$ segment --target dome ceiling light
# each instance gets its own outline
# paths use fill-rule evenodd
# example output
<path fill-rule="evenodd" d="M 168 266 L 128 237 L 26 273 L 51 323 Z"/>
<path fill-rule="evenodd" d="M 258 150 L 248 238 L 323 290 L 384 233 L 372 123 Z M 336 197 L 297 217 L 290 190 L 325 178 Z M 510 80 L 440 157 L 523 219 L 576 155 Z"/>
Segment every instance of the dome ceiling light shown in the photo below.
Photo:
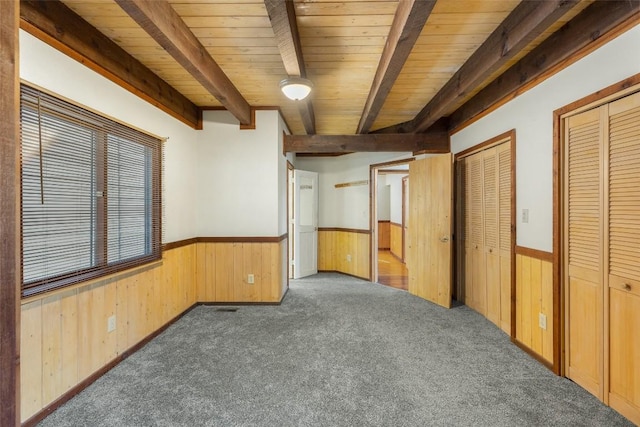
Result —
<path fill-rule="evenodd" d="M 302 100 L 306 98 L 310 93 L 313 87 L 313 83 L 309 80 L 305 78 L 299 77 L 290 77 L 283 80 L 279 84 L 281 89 L 285 96 L 292 100 Z"/>

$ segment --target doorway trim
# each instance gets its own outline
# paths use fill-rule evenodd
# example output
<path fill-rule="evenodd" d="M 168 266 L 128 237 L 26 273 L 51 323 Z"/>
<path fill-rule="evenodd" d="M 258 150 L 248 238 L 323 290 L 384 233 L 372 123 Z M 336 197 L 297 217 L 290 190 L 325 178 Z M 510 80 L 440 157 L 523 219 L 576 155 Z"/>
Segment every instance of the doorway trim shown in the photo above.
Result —
<path fill-rule="evenodd" d="M 370 270 L 369 274 L 371 282 L 377 282 L 378 278 L 378 271 L 377 264 L 378 260 L 377 253 L 378 231 L 377 222 L 377 194 L 378 174 L 381 169 L 410 163 L 416 159 L 415 157 L 409 157 L 409 158 L 374 164 L 370 164 L 370 184 L 369 188 L 370 192 L 369 199 L 370 227 L 369 225 L 370 235 L 369 255 L 370 265 Z"/>

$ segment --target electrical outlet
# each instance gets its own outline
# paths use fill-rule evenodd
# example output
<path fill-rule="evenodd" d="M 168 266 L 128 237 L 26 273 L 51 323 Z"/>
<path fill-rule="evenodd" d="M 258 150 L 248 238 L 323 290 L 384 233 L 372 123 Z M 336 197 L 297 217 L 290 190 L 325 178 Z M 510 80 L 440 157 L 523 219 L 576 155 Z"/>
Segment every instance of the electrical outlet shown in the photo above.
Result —
<path fill-rule="evenodd" d="M 351 262 L 351 255 L 349 254 L 346 255 L 346 260 L 347 262 Z"/>
<path fill-rule="evenodd" d="M 248 276 L 247 280 L 248 284 L 253 284 L 255 283 L 255 279 L 254 274 L 248 274 Z"/>
<path fill-rule="evenodd" d="M 539 327 L 542 329 L 546 330 L 547 328 L 547 317 L 543 313 L 539 313 Z"/>
<path fill-rule="evenodd" d="M 108 318 L 107 327 L 107 332 L 113 332 L 116 328 L 116 317 L 117 316 L 113 315 Z"/>

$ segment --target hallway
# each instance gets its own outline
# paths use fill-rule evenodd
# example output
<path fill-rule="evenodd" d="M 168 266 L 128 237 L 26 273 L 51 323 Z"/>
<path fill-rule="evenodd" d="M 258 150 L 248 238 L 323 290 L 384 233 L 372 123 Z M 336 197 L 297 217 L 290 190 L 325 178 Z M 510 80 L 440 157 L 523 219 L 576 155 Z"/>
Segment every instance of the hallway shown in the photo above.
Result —
<path fill-rule="evenodd" d="M 378 250 L 378 283 L 401 290 L 408 290 L 408 272 L 405 264 L 395 256 L 388 250 Z"/>

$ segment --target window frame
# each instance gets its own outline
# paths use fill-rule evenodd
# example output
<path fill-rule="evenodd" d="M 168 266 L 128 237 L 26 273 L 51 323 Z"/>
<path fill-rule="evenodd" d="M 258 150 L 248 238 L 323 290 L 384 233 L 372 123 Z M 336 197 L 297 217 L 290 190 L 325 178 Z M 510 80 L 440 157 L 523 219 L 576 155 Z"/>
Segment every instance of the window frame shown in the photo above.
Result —
<path fill-rule="evenodd" d="M 110 117 L 46 91 L 23 82 L 20 86 L 20 123 L 21 127 L 20 140 L 21 151 L 20 172 L 20 206 L 21 294 L 23 298 L 59 289 L 152 263 L 162 259 L 162 220 L 163 139 L 134 128 Z M 26 94 L 53 100 L 59 108 L 47 108 L 45 113 L 57 116 L 62 120 L 90 130 L 96 139 L 96 148 L 93 154 L 96 173 L 91 185 L 95 186 L 96 194 L 94 195 L 96 208 L 95 222 L 92 222 L 92 229 L 95 229 L 90 250 L 95 261 L 91 267 L 64 273 L 25 283 L 24 278 L 24 238 L 23 141 L 22 124 L 23 108 L 35 109 L 38 115 L 42 114 L 42 107 L 24 99 Z M 110 136 L 123 139 L 131 143 L 136 143 L 149 150 L 144 156 L 145 186 L 150 185 L 149 198 L 145 190 L 144 204 L 145 218 L 145 246 L 149 245 L 149 251 L 143 255 L 109 263 L 108 258 L 109 243 L 108 224 L 108 149 Z M 75 114 L 79 111 L 91 120 L 84 121 Z M 63 107 L 69 107 L 66 115 Z M 150 238 L 147 242 L 147 232 Z"/>

